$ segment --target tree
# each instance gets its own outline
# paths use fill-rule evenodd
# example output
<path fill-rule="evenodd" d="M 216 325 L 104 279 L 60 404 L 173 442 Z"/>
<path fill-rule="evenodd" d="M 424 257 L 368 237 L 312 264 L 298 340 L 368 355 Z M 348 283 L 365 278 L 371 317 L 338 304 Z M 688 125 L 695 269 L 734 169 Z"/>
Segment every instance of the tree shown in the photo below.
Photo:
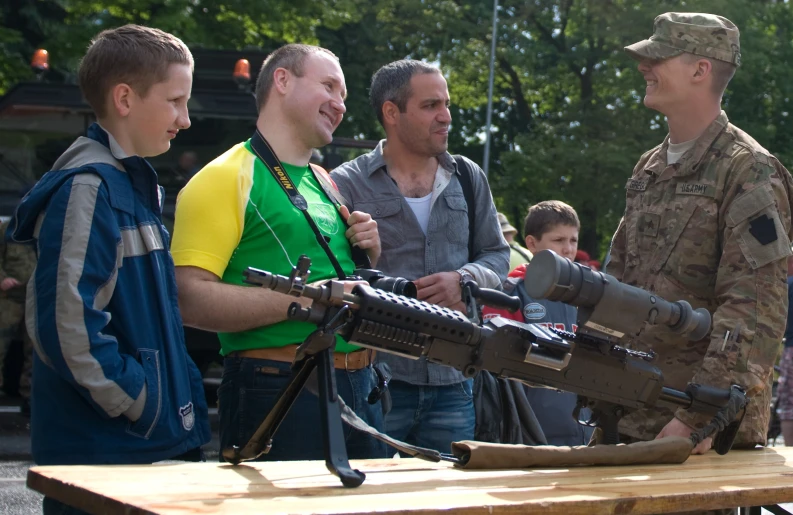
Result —
<path fill-rule="evenodd" d="M 603 256 L 624 208 L 624 186 L 641 154 L 663 141 L 667 129 L 663 116 L 643 106 L 644 81 L 622 47 L 651 36 L 654 16 L 670 10 L 719 13 L 737 22 L 741 28 L 743 63 L 723 100 L 731 119 L 786 163 L 793 160 L 790 100 L 793 96 L 793 70 L 784 64 L 793 61 L 793 14 L 789 2 L 728 0 L 650 1 L 634 0 L 502 0 L 499 10 L 490 181 L 498 207 L 518 223 L 529 204 L 548 199 L 564 200 L 576 208 L 582 221 L 581 246 L 593 256 Z M 95 0 L 12 0 L 0 9 L 0 53 L 0 89 L 31 74 L 26 63 L 35 47 L 48 44 L 61 74 L 73 73 L 91 37 L 100 29 L 132 22 L 155 26 L 176 34 L 192 47 L 239 49 L 253 46 L 267 51 L 287 42 L 318 43 L 339 55 L 348 85 L 347 113 L 337 135 L 373 139 L 383 136 L 367 98 L 370 76 L 382 65 L 402 57 L 438 62 L 450 85 L 453 121 L 449 148 L 482 162 L 493 0 L 223 0 L 116 0 L 100 3 Z"/>

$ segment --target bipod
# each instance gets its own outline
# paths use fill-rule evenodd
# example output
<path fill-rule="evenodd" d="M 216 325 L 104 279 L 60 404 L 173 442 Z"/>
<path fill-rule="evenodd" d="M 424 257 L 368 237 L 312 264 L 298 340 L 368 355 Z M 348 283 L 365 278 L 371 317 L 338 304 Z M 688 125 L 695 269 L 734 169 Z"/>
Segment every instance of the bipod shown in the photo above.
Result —
<path fill-rule="evenodd" d="M 272 446 L 273 437 L 315 369 L 317 370 L 317 394 L 320 410 L 322 434 L 326 466 L 331 473 L 339 477 L 344 487 L 356 487 L 362 484 L 366 475 L 350 467 L 342 426 L 341 411 L 336 385 L 333 355 L 335 348 L 335 334 L 348 322 L 349 306 L 327 310 L 324 318 L 329 320 L 321 325 L 307 337 L 298 349 L 289 382 L 280 393 L 278 399 L 259 427 L 244 447 L 235 446 L 223 450 L 223 458 L 235 465 L 242 461 L 254 459 L 269 452 Z M 290 312 L 301 308 L 295 303 L 290 308 Z"/>

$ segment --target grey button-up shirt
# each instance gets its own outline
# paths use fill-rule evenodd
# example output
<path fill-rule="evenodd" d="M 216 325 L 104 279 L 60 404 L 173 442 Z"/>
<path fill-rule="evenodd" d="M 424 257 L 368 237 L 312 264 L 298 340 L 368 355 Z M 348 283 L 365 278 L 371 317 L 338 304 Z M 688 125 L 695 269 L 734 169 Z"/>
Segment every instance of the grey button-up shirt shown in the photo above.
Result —
<path fill-rule="evenodd" d="M 414 280 L 431 274 L 465 268 L 481 287 L 498 288 L 508 273 L 509 261 L 509 248 L 501 233 L 488 182 L 481 168 L 471 161 L 466 160 L 473 172 L 472 179 L 475 207 L 474 257 L 469 260 L 468 251 L 469 228 L 468 207 L 459 180 L 456 162 L 448 152 L 439 156 L 440 167 L 436 175 L 432 193 L 430 217 L 426 235 L 394 180 L 388 174 L 383 156 L 384 139 L 376 149 L 334 169 L 331 175 L 350 209 L 369 213 L 378 223 L 382 249 L 377 268 L 389 276 Z M 466 379 L 460 372 L 450 367 L 429 363 L 423 358 L 416 360 L 380 352 L 377 357 L 390 366 L 394 379 L 417 385 L 447 385 L 461 382 Z"/>

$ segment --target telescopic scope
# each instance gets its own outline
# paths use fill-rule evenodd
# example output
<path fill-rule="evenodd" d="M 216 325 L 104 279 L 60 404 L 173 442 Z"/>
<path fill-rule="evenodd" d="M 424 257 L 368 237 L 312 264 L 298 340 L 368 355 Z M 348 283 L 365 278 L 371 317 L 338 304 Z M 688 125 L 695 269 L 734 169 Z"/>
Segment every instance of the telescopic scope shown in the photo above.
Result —
<path fill-rule="evenodd" d="M 645 323 L 663 325 L 692 341 L 697 341 L 705 337 L 710 330 L 711 320 L 709 312 L 703 308 L 695 310 L 684 300 L 670 302 L 650 292 L 619 282 L 616 278 L 560 256 L 550 250 L 544 250 L 535 254 L 527 269 L 524 281 L 526 291 L 531 297 L 563 302 L 578 307 L 579 332 L 593 332 L 601 337 L 606 336 L 612 341 L 637 335 Z"/>

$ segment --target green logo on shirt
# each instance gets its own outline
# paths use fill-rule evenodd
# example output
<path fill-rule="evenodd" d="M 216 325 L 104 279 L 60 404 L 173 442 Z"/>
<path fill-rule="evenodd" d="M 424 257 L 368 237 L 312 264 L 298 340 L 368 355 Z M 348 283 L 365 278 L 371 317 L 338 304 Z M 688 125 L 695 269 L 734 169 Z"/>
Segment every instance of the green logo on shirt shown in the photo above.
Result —
<path fill-rule="evenodd" d="M 321 232 L 329 236 L 334 235 L 339 231 L 339 219 L 334 206 L 326 204 L 314 203 L 309 203 L 309 211 L 311 215 Z"/>

